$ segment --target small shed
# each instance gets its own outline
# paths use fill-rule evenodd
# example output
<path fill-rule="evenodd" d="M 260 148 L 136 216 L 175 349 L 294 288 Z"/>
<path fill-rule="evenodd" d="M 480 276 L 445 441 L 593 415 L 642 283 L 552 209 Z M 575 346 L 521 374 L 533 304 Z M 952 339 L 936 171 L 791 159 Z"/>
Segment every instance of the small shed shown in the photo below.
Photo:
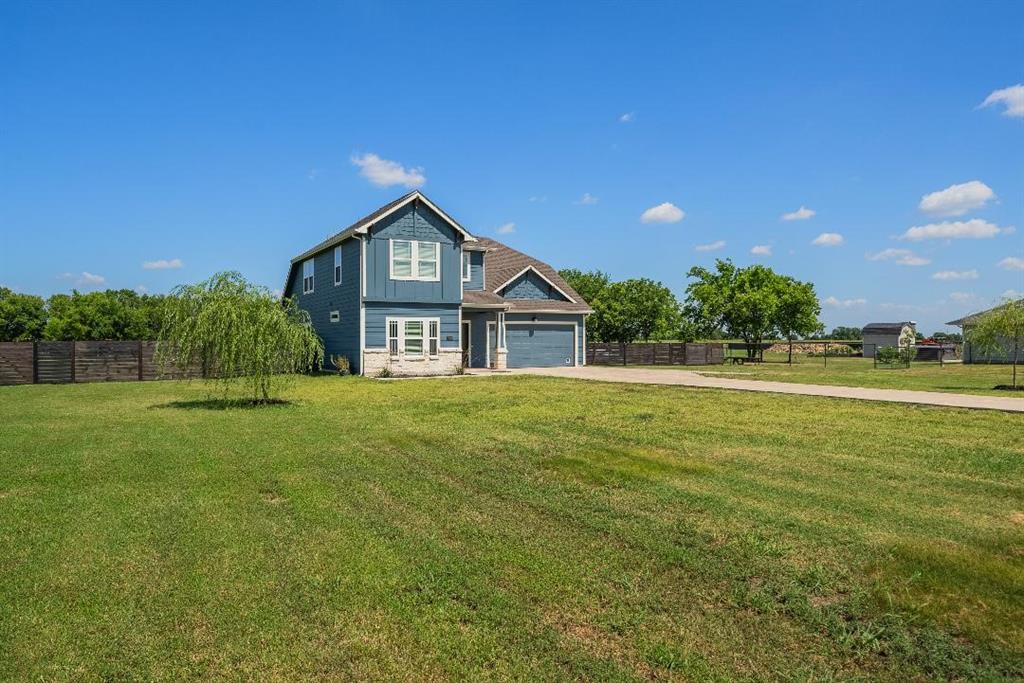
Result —
<path fill-rule="evenodd" d="M 863 356 L 867 358 L 873 358 L 878 348 L 889 346 L 898 346 L 900 338 L 909 327 L 911 335 L 916 333 L 916 321 L 904 321 L 902 322 L 882 322 L 870 323 L 863 327 Z"/>
<path fill-rule="evenodd" d="M 947 325 L 961 327 L 964 337 L 963 354 L 962 358 L 965 364 L 985 363 L 1007 363 L 1012 362 L 1012 357 L 1014 352 L 1012 343 L 1008 339 L 1004 342 L 1001 349 L 986 351 L 976 348 L 970 342 L 969 337 L 970 333 L 981 317 L 997 309 L 993 308 L 972 314 L 959 319 L 947 322 Z"/>

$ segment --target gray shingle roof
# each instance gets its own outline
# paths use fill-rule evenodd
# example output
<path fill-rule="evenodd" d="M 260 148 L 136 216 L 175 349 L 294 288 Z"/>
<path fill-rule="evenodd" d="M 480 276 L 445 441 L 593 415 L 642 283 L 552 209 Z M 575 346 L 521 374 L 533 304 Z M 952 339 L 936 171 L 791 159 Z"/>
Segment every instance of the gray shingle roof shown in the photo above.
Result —
<path fill-rule="evenodd" d="M 904 326 L 913 326 L 916 324 L 912 321 L 906 321 L 903 322 L 870 323 L 862 329 L 862 333 L 872 333 L 881 334 L 892 333 L 899 334 L 902 330 Z"/>
<path fill-rule="evenodd" d="M 591 312 L 591 308 L 575 290 L 549 265 L 489 238 L 478 238 L 478 244 L 488 249 L 485 259 L 485 289 L 496 294 L 498 288 L 505 284 L 528 267 L 532 267 L 545 278 L 575 301 L 503 299 L 510 307 L 511 311 L 542 311 Z"/>
<path fill-rule="evenodd" d="M 969 325 L 976 324 L 981 317 L 1001 307 L 997 306 L 995 307 L 974 313 L 959 319 L 947 322 L 946 325 L 963 327 L 965 325 Z M 1024 299 L 1019 300 L 1024 302 Z"/>

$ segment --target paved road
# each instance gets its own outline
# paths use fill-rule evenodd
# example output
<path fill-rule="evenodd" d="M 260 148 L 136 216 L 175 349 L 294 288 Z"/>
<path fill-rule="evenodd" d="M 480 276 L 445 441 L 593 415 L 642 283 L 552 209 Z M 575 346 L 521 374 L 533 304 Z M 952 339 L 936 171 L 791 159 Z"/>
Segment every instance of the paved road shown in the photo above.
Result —
<path fill-rule="evenodd" d="M 883 389 L 736 379 L 705 376 L 686 370 L 635 369 L 604 366 L 519 369 L 510 372 L 520 374 L 529 374 L 601 381 L 701 387 L 775 393 L 805 395 L 962 408 L 997 410 L 1024 413 L 1024 398 L 947 393 L 907 390 Z"/>

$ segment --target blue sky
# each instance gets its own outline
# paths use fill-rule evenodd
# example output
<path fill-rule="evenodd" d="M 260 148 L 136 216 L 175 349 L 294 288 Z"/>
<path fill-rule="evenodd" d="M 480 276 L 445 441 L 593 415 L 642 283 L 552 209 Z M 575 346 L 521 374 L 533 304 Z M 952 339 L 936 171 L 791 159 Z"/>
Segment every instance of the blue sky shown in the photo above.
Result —
<path fill-rule="evenodd" d="M 473 231 L 497 238 L 557 266 L 607 270 L 614 278 L 651 277 L 683 293 L 688 268 L 727 256 L 742 264 L 758 262 L 817 284 L 826 325 L 917 319 L 928 333 L 1024 284 L 1024 3 L 836 3 L 425 4 L 341 3 L 6 3 L 0 9 L 0 284 L 35 294 L 101 287 L 143 288 L 154 293 L 230 268 L 272 288 L 281 288 L 290 257 L 416 185 Z"/>

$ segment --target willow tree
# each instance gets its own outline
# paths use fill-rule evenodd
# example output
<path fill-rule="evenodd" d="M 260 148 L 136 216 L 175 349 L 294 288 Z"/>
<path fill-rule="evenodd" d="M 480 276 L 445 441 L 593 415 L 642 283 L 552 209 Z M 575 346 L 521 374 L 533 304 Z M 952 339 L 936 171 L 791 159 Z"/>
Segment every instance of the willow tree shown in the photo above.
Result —
<path fill-rule="evenodd" d="M 1024 344 L 1024 298 L 1016 300 L 1008 299 L 1001 305 L 981 315 L 975 326 L 967 332 L 967 340 L 975 347 L 990 354 L 1006 352 L 1012 364 L 1012 387 L 1017 388 L 1017 372 L 1018 356 Z"/>
<path fill-rule="evenodd" d="M 295 373 L 310 371 L 322 362 L 324 346 L 312 327 L 307 313 L 296 306 L 290 298 L 280 302 L 267 288 L 249 283 L 238 272 L 224 272 L 198 284 L 178 286 L 168 298 L 155 356 L 163 374 L 173 371 L 188 376 L 198 368 L 222 384 L 226 393 L 238 387 L 256 402 L 267 402 L 284 387 Z"/>

